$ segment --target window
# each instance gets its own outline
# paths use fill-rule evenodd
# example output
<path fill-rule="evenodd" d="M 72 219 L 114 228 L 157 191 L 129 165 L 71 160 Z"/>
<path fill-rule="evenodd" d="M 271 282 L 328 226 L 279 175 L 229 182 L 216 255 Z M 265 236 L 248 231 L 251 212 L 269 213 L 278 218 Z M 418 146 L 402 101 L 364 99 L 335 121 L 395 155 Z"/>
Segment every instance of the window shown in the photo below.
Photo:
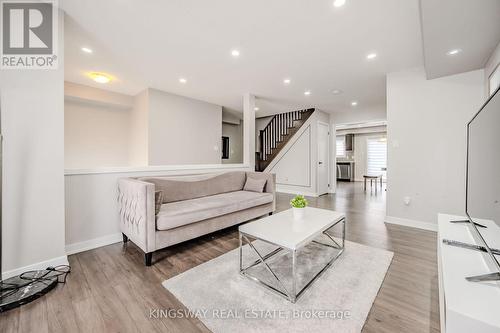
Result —
<path fill-rule="evenodd" d="M 336 138 L 336 156 L 339 157 L 344 157 L 346 156 L 345 145 L 345 138 L 344 136 L 340 136 Z"/>
<path fill-rule="evenodd" d="M 373 137 L 367 139 L 367 175 L 375 175 L 382 174 L 384 179 L 386 179 L 387 155 L 387 140 L 385 136 L 381 137 Z"/>

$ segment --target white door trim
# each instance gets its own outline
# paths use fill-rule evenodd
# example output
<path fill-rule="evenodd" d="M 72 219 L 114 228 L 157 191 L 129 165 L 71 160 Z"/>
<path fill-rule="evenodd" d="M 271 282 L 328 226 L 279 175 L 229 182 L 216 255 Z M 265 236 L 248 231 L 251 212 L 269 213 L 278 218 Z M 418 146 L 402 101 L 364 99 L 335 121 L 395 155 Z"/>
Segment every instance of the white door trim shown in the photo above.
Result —
<path fill-rule="evenodd" d="M 327 159 L 326 157 L 327 169 L 326 171 L 327 175 L 327 180 L 328 184 L 326 193 L 321 193 L 320 189 L 319 180 L 319 165 L 317 160 L 316 163 L 317 161 L 316 170 L 316 189 L 317 193 L 321 195 L 322 194 L 329 193 L 331 188 L 331 179 L 330 173 L 331 163 L 330 158 L 331 160 L 330 143 L 331 136 L 330 132 L 331 132 L 330 124 L 326 122 L 319 120 L 318 119 L 317 124 L 319 129 L 319 125 L 325 125 L 327 129 L 327 138 L 326 142 L 327 146 Z M 317 134 L 316 147 L 316 154 L 319 158 L 319 135 L 318 136 Z M 318 129 L 318 134 L 319 134 L 319 130 Z"/>

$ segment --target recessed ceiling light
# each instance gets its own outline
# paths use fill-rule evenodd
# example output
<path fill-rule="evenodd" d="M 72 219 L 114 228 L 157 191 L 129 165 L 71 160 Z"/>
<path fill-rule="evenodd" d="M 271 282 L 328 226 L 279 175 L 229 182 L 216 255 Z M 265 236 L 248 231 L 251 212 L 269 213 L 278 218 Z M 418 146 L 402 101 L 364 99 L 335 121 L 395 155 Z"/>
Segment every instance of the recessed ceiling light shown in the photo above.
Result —
<path fill-rule="evenodd" d="M 179 82 L 183 84 L 187 83 L 187 79 L 183 78 L 179 78 Z"/>
<path fill-rule="evenodd" d="M 89 48 L 85 47 L 82 47 L 81 50 L 86 53 L 93 53 L 93 50 Z"/>
<path fill-rule="evenodd" d="M 457 55 L 458 54 L 462 52 L 462 50 L 460 49 L 451 49 L 453 50 L 449 50 L 446 54 L 449 56 Z"/>
<path fill-rule="evenodd" d="M 240 51 L 236 49 L 234 49 L 231 51 L 231 55 L 234 57 L 238 57 L 240 55 Z"/>
<path fill-rule="evenodd" d="M 113 79 L 112 78 L 110 75 L 103 73 L 96 72 L 92 72 L 87 75 L 96 82 L 99 83 L 104 84 L 109 82 Z"/>
<path fill-rule="evenodd" d="M 365 57 L 369 60 L 375 59 L 377 56 L 377 54 L 375 53 L 371 53 L 369 54 Z"/>
<path fill-rule="evenodd" d="M 254 111 L 259 111 L 259 107 L 254 107 Z"/>
<path fill-rule="evenodd" d="M 304 92 L 304 95 L 309 96 L 311 93 L 312 92 L 308 90 Z"/>
<path fill-rule="evenodd" d="M 343 7 L 341 6 L 345 5 L 346 0 L 335 0 L 333 3 L 334 6 L 337 7 Z"/>
<path fill-rule="evenodd" d="M 351 104 L 353 106 L 357 106 L 358 104 L 358 102 L 356 101 L 352 101 Z"/>
<path fill-rule="evenodd" d="M 338 89 L 335 89 L 331 92 L 334 94 L 341 94 L 342 92 L 342 91 Z"/>
<path fill-rule="evenodd" d="M 284 79 L 283 82 L 286 86 L 287 85 L 291 83 L 291 80 L 287 78 L 288 79 Z"/>

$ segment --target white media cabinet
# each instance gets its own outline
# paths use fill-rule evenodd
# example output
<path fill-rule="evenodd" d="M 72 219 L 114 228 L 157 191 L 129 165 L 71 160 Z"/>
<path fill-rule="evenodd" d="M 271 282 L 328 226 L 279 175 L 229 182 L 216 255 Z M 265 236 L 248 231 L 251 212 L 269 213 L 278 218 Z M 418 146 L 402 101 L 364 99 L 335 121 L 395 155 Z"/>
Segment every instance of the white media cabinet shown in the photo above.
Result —
<path fill-rule="evenodd" d="M 486 253 L 457 247 L 444 244 L 441 240 L 446 239 L 481 245 L 475 237 L 470 225 L 464 224 L 451 224 L 449 220 L 465 220 L 464 216 L 438 214 L 438 242 L 437 246 L 438 256 L 439 290 L 441 333 L 487 333 L 500 332 L 500 282 L 488 282 L 478 283 L 466 281 L 465 277 L 495 272 L 491 259 Z M 491 248 L 500 249 L 500 227 L 491 221 L 483 220 L 476 220 L 489 228 L 480 228 L 481 233 Z"/>

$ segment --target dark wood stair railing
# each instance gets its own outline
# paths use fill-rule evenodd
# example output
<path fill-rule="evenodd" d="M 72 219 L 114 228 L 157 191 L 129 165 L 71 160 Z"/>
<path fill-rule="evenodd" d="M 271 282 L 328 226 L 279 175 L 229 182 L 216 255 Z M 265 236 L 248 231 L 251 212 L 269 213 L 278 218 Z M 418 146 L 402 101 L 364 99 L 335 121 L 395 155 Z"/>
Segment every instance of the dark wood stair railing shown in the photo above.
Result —
<path fill-rule="evenodd" d="M 293 136 L 303 125 L 315 110 L 314 108 L 289 112 L 274 115 L 270 121 L 264 129 L 260 131 L 260 153 L 256 157 L 256 171 L 264 171 L 281 150 Z"/>

